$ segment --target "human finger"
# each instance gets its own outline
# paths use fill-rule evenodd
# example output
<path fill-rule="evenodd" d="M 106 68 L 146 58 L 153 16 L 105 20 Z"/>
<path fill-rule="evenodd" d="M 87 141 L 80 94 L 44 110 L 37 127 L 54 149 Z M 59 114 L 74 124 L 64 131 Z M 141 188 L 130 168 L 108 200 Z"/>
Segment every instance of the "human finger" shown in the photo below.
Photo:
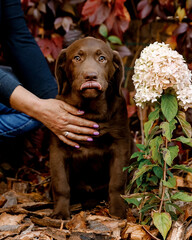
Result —
<path fill-rule="evenodd" d="M 95 122 L 85 119 L 84 118 L 71 115 L 69 115 L 68 118 L 68 123 L 72 125 L 81 126 L 93 128 L 99 128 L 99 125 Z"/>
<path fill-rule="evenodd" d="M 66 144 L 73 147 L 78 148 L 76 149 L 80 148 L 79 144 L 75 142 L 72 141 L 66 137 L 62 135 L 57 135 L 59 139 L 65 143 Z"/>
<path fill-rule="evenodd" d="M 99 135 L 99 131 L 96 129 L 95 129 L 84 127 L 74 125 L 68 124 L 67 129 L 67 131 L 77 134 L 90 135 L 95 135 L 95 136 Z"/>
<path fill-rule="evenodd" d="M 66 131 L 64 134 L 64 137 L 70 140 L 81 141 L 87 141 L 92 142 L 93 140 L 93 138 L 89 136 L 79 135 L 75 134 L 71 132 Z"/>
<path fill-rule="evenodd" d="M 76 108 L 77 107 L 72 106 L 67 103 L 60 100 L 58 101 L 61 101 L 60 106 L 62 108 L 69 113 L 73 114 L 74 115 L 83 115 L 84 113 L 84 111 Z"/>

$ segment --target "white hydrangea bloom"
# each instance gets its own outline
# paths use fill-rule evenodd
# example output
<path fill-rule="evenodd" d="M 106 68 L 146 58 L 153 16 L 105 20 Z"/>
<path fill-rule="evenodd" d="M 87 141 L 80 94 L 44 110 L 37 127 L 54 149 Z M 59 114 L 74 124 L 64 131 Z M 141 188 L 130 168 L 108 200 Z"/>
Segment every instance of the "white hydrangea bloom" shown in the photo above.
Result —
<path fill-rule="evenodd" d="M 175 90 L 180 105 L 186 109 L 192 104 L 192 91 L 191 72 L 188 67 L 184 60 L 183 56 L 178 53 L 178 52 L 171 49 L 168 44 L 155 42 L 156 43 L 151 44 L 142 51 L 139 59 L 136 60 L 134 68 L 134 74 L 132 78 L 135 86 L 136 92 L 135 97 L 136 105 L 141 106 L 147 102 L 155 102 L 162 94 L 164 89 L 171 87 Z"/>

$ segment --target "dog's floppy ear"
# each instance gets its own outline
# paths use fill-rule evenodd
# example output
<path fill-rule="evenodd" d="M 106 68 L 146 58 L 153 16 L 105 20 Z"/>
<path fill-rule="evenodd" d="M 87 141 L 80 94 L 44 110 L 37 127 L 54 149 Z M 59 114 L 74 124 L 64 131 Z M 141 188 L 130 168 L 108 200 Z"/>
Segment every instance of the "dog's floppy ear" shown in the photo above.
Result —
<path fill-rule="evenodd" d="M 113 64 L 115 68 L 115 72 L 113 77 L 114 79 L 115 88 L 118 96 L 122 96 L 122 86 L 124 75 L 124 68 L 122 60 L 118 52 L 117 51 L 113 51 Z"/>
<path fill-rule="evenodd" d="M 63 49 L 60 53 L 56 61 L 55 68 L 55 76 L 57 81 L 58 87 L 58 94 L 60 95 L 65 92 L 68 85 L 67 77 L 65 72 L 66 56 L 66 49 Z"/>

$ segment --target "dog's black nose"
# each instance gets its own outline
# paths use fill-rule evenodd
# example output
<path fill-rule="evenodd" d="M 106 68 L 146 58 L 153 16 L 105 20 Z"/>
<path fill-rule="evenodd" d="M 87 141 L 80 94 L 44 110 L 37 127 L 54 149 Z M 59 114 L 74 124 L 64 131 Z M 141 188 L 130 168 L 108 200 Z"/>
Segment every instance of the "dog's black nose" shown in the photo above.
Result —
<path fill-rule="evenodd" d="M 98 76 L 99 75 L 95 72 L 85 72 L 84 75 L 84 79 L 87 81 L 93 80 L 97 80 Z"/>

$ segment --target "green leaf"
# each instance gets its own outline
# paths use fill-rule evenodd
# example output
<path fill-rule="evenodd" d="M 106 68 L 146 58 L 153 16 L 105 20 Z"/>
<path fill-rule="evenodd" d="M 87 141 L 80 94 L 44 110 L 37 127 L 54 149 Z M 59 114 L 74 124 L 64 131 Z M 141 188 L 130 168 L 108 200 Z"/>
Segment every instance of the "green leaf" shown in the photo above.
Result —
<path fill-rule="evenodd" d="M 185 133 L 188 138 L 191 138 L 192 134 L 192 129 L 190 124 L 186 121 L 186 117 L 184 112 L 180 111 L 179 111 L 176 117 L 177 117 L 178 120 L 181 125 L 182 128 L 184 133 Z"/>
<path fill-rule="evenodd" d="M 148 136 L 146 140 L 146 147 L 148 145 L 151 140 L 157 132 L 159 130 L 159 126 L 156 126 L 152 128 L 149 135 Z"/>
<path fill-rule="evenodd" d="M 137 188 L 138 186 L 139 188 L 142 184 L 142 176 L 136 179 Z"/>
<path fill-rule="evenodd" d="M 127 203 L 132 204 L 133 204 L 137 207 L 139 207 L 140 203 L 140 201 L 136 198 L 124 198 Z"/>
<path fill-rule="evenodd" d="M 136 151 L 138 152 L 134 152 L 131 156 L 131 159 L 138 157 L 143 157 L 144 153 L 142 152 Z"/>
<path fill-rule="evenodd" d="M 150 121 L 145 122 L 144 127 L 144 131 L 146 138 L 149 136 L 149 133 L 153 125 L 154 121 L 152 120 L 148 120 Z"/>
<path fill-rule="evenodd" d="M 171 146 L 169 147 L 168 148 L 170 152 L 171 158 L 172 161 L 178 156 L 179 148 L 178 146 Z"/>
<path fill-rule="evenodd" d="M 157 165 L 154 164 L 152 165 L 144 165 L 141 169 L 137 169 L 134 174 L 133 178 L 131 182 L 133 182 L 137 179 L 141 177 L 143 174 L 150 170 L 155 166 Z"/>
<path fill-rule="evenodd" d="M 178 146 L 170 146 L 172 147 L 168 147 L 168 149 L 166 148 L 162 148 L 163 152 L 163 157 L 165 162 L 170 166 L 172 165 L 174 159 L 178 154 L 179 150 Z"/>
<path fill-rule="evenodd" d="M 170 151 L 166 148 L 162 148 L 163 154 L 163 158 L 166 163 L 170 166 L 172 165 L 172 161 Z"/>
<path fill-rule="evenodd" d="M 187 138 L 183 136 L 179 136 L 181 137 L 176 138 L 176 140 L 188 145 L 191 147 L 192 147 L 192 139 L 191 138 Z"/>
<path fill-rule="evenodd" d="M 158 178 L 162 179 L 163 177 L 163 169 L 161 167 L 157 166 L 156 165 L 153 169 L 153 171 Z"/>
<path fill-rule="evenodd" d="M 122 42 L 119 37 L 112 35 L 108 37 L 108 41 L 109 41 L 114 44 L 117 44 L 122 45 Z"/>
<path fill-rule="evenodd" d="M 133 169 L 134 169 L 138 167 L 138 162 L 133 162 L 132 164 L 127 167 L 123 167 L 123 171 L 126 171 L 127 170 L 129 174 Z"/>
<path fill-rule="evenodd" d="M 152 217 L 154 224 L 159 231 L 163 237 L 165 240 L 167 235 L 167 234 L 171 227 L 172 223 L 171 217 L 169 213 L 164 212 L 164 213 L 153 212 L 152 215 Z"/>
<path fill-rule="evenodd" d="M 170 94 L 164 94 L 163 96 L 162 94 L 161 101 L 161 109 L 163 114 L 169 123 L 172 119 L 173 120 L 176 115 L 178 111 L 178 105 L 177 100 L 175 96 Z"/>
<path fill-rule="evenodd" d="M 192 168 L 185 165 L 181 165 L 183 164 L 179 165 L 175 165 L 171 168 L 174 169 L 178 169 L 188 172 L 192 173 Z"/>
<path fill-rule="evenodd" d="M 158 182 L 158 177 L 156 176 L 150 176 L 152 177 L 148 177 L 147 180 L 148 181 L 149 181 L 156 185 Z"/>
<path fill-rule="evenodd" d="M 170 205 L 176 209 L 181 213 L 183 213 L 183 210 L 177 205 L 171 202 L 165 202 L 165 205 Z"/>
<path fill-rule="evenodd" d="M 153 204 L 147 204 L 143 207 L 142 208 L 142 209 L 138 212 L 143 213 L 151 209 L 154 209 L 159 205 L 155 203 Z"/>
<path fill-rule="evenodd" d="M 168 181 L 164 181 L 163 179 L 163 185 L 169 188 L 173 188 L 176 187 L 176 178 L 174 177 L 171 178 L 170 177 Z"/>
<path fill-rule="evenodd" d="M 162 143 L 163 145 L 163 140 L 161 136 L 156 136 L 155 138 L 150 141 L 149 145 L 151 149 L 152 154 L 152 158 L 155 162 L 159 162 L 160 164 L 161 160 L 161 155 L 159 151 L 159 149 L 161 145 Z"/>
<path fill-rule="evenodd" d="M 178 192 L 176 193 L 172 196 L 170 197 L 174 200 L 180 200 L 186 202 L 192 202 L 192 196 L 187 193 L 183 192 Z"/>
<path fill-rule="evenodd" d="M 161 130 L 162 128 L 162 132 L 163 136 L 164 136 L 169 140 L 167 141 L 171 141 L 173 130 L 176 129 L 176 125 L 174 125 L 178 122 L 174 119 L 169 122 L 162 122 L 160 125 Z"/>
<path fill-rule="evenodd" d="M 138 168 L 140 169 L 144 166 L 142 165 L 152 165 L 151 161 L 149 159 L 145 159 L 144 161 L 144 159 L 140 161 Z"/>
<path fill-rule="evenodd" d="M 99 28 L 99 32 L 103 37 L 107 38 L 108 34 L 108 30 L 105 24 L 101 24 Z"/>
<path fill-rule="evenodd" d="M 151 120 L 154 121 L 158 119 L 159 118 L 159 114 L 160 110 L 161 109 L 157 108 L 155 110 L 150 113 L 148 117 L 150 121 Z"/>
<path fill-rule="evenodd" d="M 141 150 L 144 151 L 145 151 L 145 147 L 146 148 L 143 144 L 136 144 L 136 147 Z"/>

